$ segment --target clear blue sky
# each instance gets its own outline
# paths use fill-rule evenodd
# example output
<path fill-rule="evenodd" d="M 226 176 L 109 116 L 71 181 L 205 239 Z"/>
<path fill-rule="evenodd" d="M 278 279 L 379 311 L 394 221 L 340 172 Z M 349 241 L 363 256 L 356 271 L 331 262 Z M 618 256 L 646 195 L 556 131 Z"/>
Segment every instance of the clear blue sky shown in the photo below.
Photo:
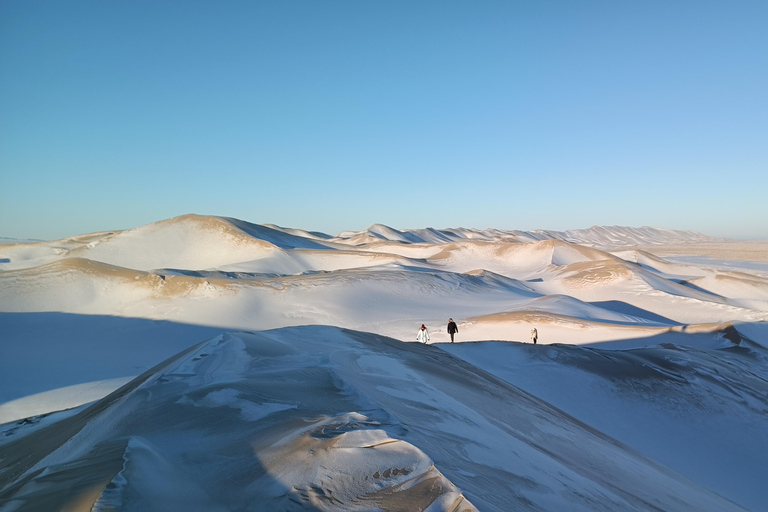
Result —
<path fill-rule="evenodd" d="M 654 226 L 741 238 L 768 238 L 768 2 L 760 1 L 344 1 L 6 1 L 0 2 L 0 236 L 50 239 L 102 230 L 125 229 L 187 213 L 212 214 L 331 233 L 383 223 L 396 228 L 459 227 L 562 230 L 597 225 Z"/>

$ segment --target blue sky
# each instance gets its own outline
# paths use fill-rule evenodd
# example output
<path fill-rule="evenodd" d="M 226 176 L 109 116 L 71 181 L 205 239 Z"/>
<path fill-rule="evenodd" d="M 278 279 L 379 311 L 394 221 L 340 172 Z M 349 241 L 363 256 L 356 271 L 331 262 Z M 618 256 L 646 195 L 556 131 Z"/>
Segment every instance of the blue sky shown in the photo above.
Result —
<path fill-rule="evenodd" d="M 564 230 L 598 225 L 655 226 L 739 238 L 768 238 L 768 2 L 466 1 L 105 2 L 8 0 L 0 3 L 0 236 L 50 239 L 103 230 L 126 229 L 187 213 L 209 214 L 332 233 L 383 223 L 396 228 L 457 227 Z"/>

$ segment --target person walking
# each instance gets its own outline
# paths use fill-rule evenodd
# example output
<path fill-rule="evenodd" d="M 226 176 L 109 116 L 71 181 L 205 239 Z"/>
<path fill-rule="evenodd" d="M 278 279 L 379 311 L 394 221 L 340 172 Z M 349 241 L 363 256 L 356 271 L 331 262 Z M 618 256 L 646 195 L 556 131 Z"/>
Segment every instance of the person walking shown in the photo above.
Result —
<path fill-rule="evenodd" d="M 428 330 L 427 329 L 423 323 L 421 327 L 417 333 L 416 340 L 416 341 L 421 342 L 426 344 L 430 339 Z"/>
<path fill-rule="evenodd" d="M 454 341 L 454 333 L 458 333 L 458 329 L 457 325 L 452 318 L 449 318 L 449 321 L 447 327 L 447 331 L 450 335 L 451 341 L 452 344 Z"/>
<path fill-rule="evenodd" d="M 536 327 L 531 330 L 531 338 L 533 342 L 533 344 L 535 344 L 537 343 L 538 335 Z"/>

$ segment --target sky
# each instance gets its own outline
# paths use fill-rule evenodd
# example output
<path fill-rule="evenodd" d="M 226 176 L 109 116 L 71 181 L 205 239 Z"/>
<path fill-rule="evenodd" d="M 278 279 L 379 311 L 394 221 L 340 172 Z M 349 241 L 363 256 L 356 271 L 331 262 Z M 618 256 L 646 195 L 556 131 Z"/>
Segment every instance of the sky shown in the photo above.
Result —
<path fill-rule="evenodd" d="M 0 1 L 0 237 L 52 239 L 99 231 L 127 229 L 188 213 L 222 216 L 334 234 L 382 223 L 395 228 L 452 227 L 565 230 L 607 225 L 693 230 L 712 236 L 768 239 L 768 3 L 761 1 L 407 1 L 37 1 Z"/>

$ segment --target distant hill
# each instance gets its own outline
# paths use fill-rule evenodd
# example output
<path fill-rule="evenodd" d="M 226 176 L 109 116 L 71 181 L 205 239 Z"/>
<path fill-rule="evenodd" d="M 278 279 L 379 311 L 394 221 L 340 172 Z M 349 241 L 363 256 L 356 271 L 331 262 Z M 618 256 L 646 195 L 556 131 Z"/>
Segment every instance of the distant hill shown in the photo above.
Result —
<path fill-rule="evenodd" d="M 471 240 L 498 242 L 527 243 L 546 240 L 559 240 L 583 245 L 604 246 L 625 246 L 664 245 L 686 243 L 721 242 L 726 240 L 707 236 L 697 232 L 674 230 L 650 227 L 596 226 L 586 229 L 578 229 L 565 231 L 539 230 L 528 231 L 491 229 L 453 228 L 437 230 L 432 228 L 399 230 L 380 224 L 376 224 L 365 230 L 356 232 L 347 231 L 340 234 L 333 241 L 356 244 L 371 243 L 379 241 L 410 243 L 444 243 Z"/>
<path fill-rule="evenodd" d="M 6 237 L 0 237 L 0 245 L 7 245 L 23 243 L 33 243 L 43 241 L 36 239 L 21 239 Z"/>
<path fill-rule="evenodd" d="M 319 232 L 311 232 L 300 229 L 282 227 L 272 224 L 256 224 L 233 218 L 191 215 L 185 215 L 175 218 L 157 222 L 129 231 L 144 230 L 174 224 L 195 224 L 207 222 L 217 224 L 219 229 L 233 228 L 242 234 L 267 242 L 283 249 L 301 248 L 322 250 L 333 248 L 334 244 L 359 245 L 381 242 L 396 242 L 406 244 L 439 244 L 463 241 L 478 241 L 520 243 L 528 243 L 547 240 L 559 240 L 584 245 L 603 247 L 665 245 L 699 243 L 727 242 L 732 240 L 712 237 L 696 232 L 650 227 L 601 226 L 563 231 L 547 230 L 514 230 L 463 228 L 447 228 L 443 229 L 427 228 L 401 230 L 377 223 L 362 231 L 344 231 L 335 236 Z M 41 242 L 41 240 L 0 237 L 0 245 Z"/>

